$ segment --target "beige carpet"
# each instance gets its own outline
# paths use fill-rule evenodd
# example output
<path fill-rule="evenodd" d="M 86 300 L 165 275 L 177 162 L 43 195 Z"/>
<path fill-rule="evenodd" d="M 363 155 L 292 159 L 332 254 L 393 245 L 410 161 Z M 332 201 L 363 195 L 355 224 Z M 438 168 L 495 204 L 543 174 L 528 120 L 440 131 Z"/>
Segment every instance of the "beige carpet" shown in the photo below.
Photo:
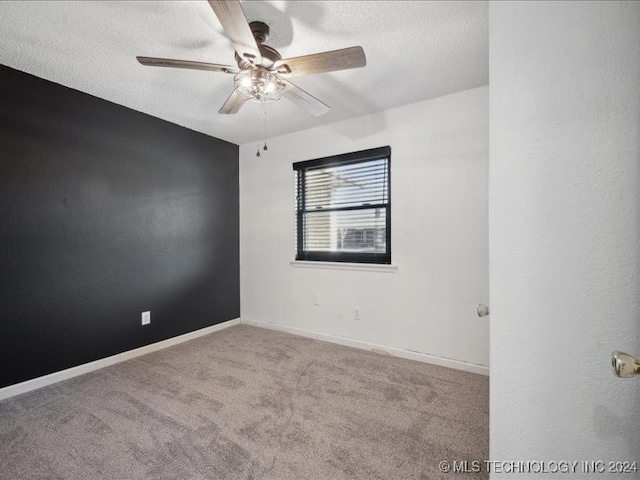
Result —
<path fill-rule="evenodd" d="M 354 349 L 269 330 L 241 325 L 33 392 L 0 402 L 0 479 L 31 480 L 237 479 L 312 480 L 337 479 L 460 479 L 460 474 L 441 474 L 438 462 L 488 459 L 488 377 Z M 466 479 L 488 478 L 487 473 L 461 475 Z"/>

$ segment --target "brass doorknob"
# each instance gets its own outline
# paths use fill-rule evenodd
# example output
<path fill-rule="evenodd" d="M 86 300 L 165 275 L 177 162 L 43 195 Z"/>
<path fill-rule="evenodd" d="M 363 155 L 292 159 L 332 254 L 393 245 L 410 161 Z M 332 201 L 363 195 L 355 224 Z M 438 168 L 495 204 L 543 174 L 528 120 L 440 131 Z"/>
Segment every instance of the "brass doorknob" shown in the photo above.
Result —
<path fill-rule="evenodd" d="M 624 352 L 614 351 L 612 355 L 612 364 L 615 374 L 619 377 L 626 378 L 640 375 L 640 362 L 634 357 Z"/>

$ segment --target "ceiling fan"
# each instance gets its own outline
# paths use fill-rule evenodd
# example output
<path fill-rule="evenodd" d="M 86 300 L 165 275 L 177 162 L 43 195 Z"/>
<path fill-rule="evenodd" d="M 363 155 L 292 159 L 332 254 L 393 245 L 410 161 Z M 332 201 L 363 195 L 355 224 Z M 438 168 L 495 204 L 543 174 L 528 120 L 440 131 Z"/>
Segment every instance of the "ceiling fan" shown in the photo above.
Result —
<path fill-rule="evenodd" d="M 269 26 L 262 22 L 247 22 L 239 0 L 208 0 L 209 3 L 234 47 L 237 66 L 224 65 L 193 61 L 137 56 L 137 60 L 143 65 L 212 71 L 225 73 L 234 75 L 234 90 L 218 112 L 222 114 L 236 114 L 246 101 L 265 103 L 276 101 L 283 97 L 316 116 L 324 115 L 331 108 L 287 79 L 299 75 L 306 75 L 364 67 L 367 59 L 361 46 L 357 46 L 287 59 L 283 59 L 277 50 L 265 44 L 269 37 Z"/>

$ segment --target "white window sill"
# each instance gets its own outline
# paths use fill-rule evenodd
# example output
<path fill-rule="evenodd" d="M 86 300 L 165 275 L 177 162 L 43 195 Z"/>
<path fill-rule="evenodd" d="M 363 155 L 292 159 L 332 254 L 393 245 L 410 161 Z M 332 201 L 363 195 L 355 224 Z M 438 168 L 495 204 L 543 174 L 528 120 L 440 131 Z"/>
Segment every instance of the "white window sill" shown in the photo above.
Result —
<path fill-rule="evenodd" d="M 372 271 L 388 273 L 394 273 L 398 270 L 398 265 L 354 263 L 340 262 L 307 261 L 291 261 L 290 265 L 297 268 L 309 268 L 324 269 L 341 270 L 364 271 Z"/>

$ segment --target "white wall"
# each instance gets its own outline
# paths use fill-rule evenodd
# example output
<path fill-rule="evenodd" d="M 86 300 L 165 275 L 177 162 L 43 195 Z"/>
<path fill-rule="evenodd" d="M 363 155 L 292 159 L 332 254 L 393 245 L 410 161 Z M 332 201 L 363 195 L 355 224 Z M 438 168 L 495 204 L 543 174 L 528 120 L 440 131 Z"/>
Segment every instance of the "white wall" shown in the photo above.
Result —
<path fill-rule="evenodd" d="M 610 2 L 492 2 L 490 6 L 490 120 L 491 124 L 490 197 L 491 355 L 490 449 L 492 460 L 548 461 L 553 460 L 640 460 L 640 379 L 616 379 L 609 362 L 613 349 L 640 355 L 640 241 L 640 2 Z M 590 475 L 560 475 L 564 478 L 638 478 L 638 473 Z M 524 474 L 496 475 L 491 478 L 526 478 Z"/>
<path fill-rule="evenodd" d="M 270 139 L 268 154 L 255 157 L 256 143 L 240 145 L 241 270 L 241 314 L 243 322 L 261 322 L 396 349 L 396 354 L 411 351 L 431 355 L 430 360 L 457 366 L 446 359 L 488 366 L 488 318 L 476 317 L 476 304 L 488 302 L 488 86 L 419 103 L 360 118 Z M 391 145 L 392 213 L 392 263 L 398 266 L 396 272 L 354 271 L 292 267 L 290 263 L 294 258 L 294 205 L 293 162 L 376 147 Z M 361 321 L 352 320 L 352 307 L 360 308 Z M 313 306 L 313 295 L 318 293 L 321 306 Z"/>

